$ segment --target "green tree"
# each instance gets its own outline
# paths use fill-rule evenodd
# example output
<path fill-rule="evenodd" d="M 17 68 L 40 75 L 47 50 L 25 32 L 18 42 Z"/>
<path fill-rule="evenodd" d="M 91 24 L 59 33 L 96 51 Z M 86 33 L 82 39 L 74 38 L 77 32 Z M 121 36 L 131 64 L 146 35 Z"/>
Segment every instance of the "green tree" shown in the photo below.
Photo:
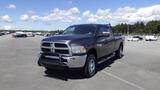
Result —
<path fill-rule="evenodd" d="M 131 25 L 132 24 L 126 25 L 128 24 L 119 24 L 113 27 L 114 32 L 119 33 L 127 34 L 127 28 L 129 25 L 129 30 L 130 34 L 160 34 L 160 21 L 154 20 L 155 21 L 150 21 L 145 24 L 143 23 L 145 22 L 137 22 Z"/>

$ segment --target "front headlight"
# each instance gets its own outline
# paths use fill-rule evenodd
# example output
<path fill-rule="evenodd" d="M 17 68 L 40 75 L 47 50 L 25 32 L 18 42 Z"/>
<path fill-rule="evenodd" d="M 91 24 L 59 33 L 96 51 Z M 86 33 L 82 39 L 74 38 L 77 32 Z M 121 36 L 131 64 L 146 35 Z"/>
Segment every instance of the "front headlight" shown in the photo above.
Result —
<path fill-rule="evenodd" d="M 71 45 L 72 53 L 75 54 L 82 53 L 86 53 L 86 48 L 85 50 L 84 46 L 73 44 Z"/>

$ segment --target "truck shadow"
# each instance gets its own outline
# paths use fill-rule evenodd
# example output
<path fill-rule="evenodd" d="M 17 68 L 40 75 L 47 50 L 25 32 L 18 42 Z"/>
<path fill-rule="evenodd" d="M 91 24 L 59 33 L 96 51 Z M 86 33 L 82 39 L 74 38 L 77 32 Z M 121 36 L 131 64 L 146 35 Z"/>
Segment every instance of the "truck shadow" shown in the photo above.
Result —
<path fill-rule="evenodd" d="M 78 70 L 60 70 L 62 71 L 56 70 L 47 70 L 43 71 L 45 72 L 45 75 L 43 76 L 51 78 L 58 79 L 62 80 L 67 81 L 70 79 L 76 80 L 77 79 L 86 79 L 83 75 L 81 70 L 77 69 Z M 98 71 L 100 71 L 108 67 L 112 67 L 110 66 L 117 60 L 119 60 L 117 58 L 113 57 L 109 59 L 102 63 L 98 65 L 98 68 L 97 66 Z"/>

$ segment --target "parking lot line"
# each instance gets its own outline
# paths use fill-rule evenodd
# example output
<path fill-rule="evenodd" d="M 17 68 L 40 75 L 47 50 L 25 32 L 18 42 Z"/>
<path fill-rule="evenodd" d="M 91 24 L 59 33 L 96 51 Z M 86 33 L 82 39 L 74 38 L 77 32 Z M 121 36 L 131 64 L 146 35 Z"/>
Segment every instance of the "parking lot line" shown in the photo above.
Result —
<path fill-rule="evenodd" d="M 131 86 L 138 88 L 140 90 L 148 90 L 134 83 L 128 81 L 113 74 L 105 71 L 103 71 L 101 72 L 109 76 L 119 80 Z"/>

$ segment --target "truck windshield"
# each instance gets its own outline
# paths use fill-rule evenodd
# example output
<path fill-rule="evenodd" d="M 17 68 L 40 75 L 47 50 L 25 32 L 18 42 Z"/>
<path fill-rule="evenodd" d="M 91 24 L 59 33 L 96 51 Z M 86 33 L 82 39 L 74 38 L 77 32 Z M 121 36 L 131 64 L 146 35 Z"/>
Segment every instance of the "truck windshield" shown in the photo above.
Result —
<path fill-rule="evenodd" d="M 71 26 L 66 29 L 63 34 L 94 34 L 96 29 L 96 27 L 92 25 L 73 25 L 75 26 Z"/>

